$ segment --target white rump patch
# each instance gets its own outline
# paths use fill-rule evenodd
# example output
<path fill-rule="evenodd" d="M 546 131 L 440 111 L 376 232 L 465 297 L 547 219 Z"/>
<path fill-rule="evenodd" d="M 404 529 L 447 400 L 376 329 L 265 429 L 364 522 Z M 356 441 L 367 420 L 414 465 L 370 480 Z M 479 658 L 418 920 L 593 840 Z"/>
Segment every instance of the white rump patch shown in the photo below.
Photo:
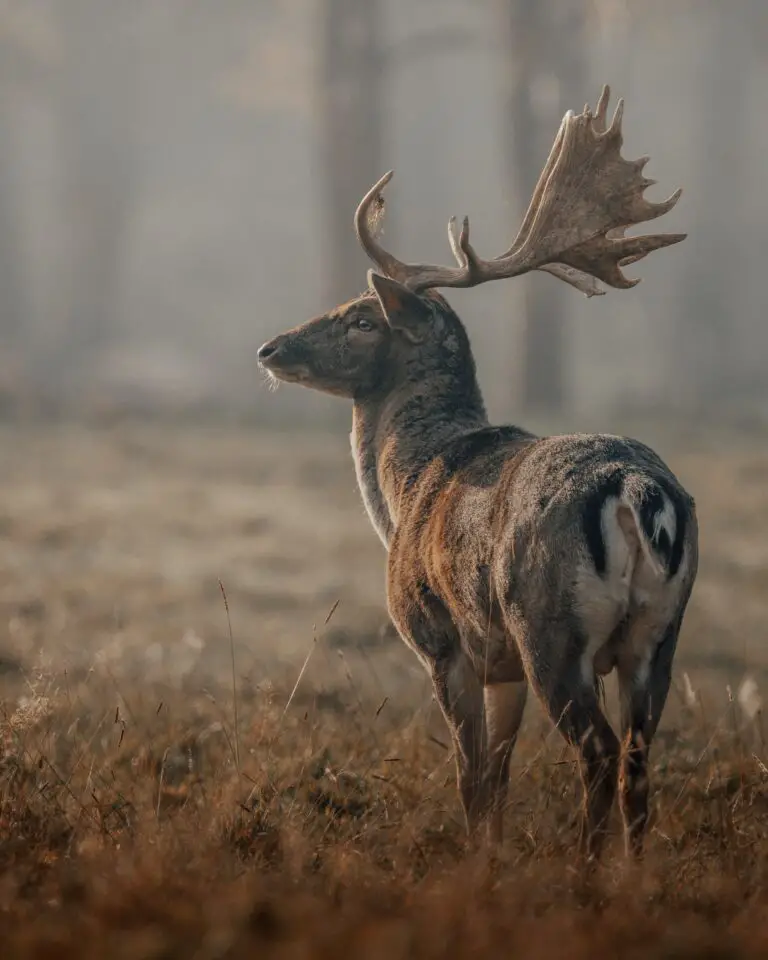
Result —
<path fill-rule="evenodd" d="M 669 623 L 679 603 L 679 592 L 689 558 L 684 557 L 680 569 L 681 574 L 671 583 L 667 581 L 664 568 L 643 530 L 634 503 L 623 497 L 607 498 L 601 513 L 601 530 L 606 552 L 606 568 L 604 578 L 598 574 L 591 559 L 586 557 L 577 575 L 576 586 L 576 599 L 585 634 L 588 638 L 581 660 L 581 674 L 585 685 L 594 685 L 596 669 L 603 675 L 613 665 L 615 654 L 605 645 L 631 608 L 640 618 L 639 622 L 633 614 L 634 624 L 631 641 L 638 666 L 633 682 L 639 687 L 645 686 L 649 679 L 651 656 L 659 637 L 659 631 Z M 665 496 L 663 508 L 654 517 L 654 539 L 664 530 L 672 543 L 676 534 L 676 518 L 673 503 Z"/>

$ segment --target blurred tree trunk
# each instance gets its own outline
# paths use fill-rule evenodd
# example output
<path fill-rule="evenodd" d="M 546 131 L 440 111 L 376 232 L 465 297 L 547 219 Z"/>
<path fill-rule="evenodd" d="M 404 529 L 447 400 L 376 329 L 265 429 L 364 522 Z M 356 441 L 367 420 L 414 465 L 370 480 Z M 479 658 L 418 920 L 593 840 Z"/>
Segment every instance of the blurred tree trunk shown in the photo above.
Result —
<path fill-rule="evenodd" d="M 570 108 L 579 111 L 586 100 L 584 50 L 585 12 L 582 5 L 574 0 L 556 5 L 546 5 L 536 0 L 505 0 L 505 12 L 509 54 L 509 76 L 506 113 L 507 130 L 506 137 L 509 176 L 520 199 L 517 222 L 521 221 L 539 174 L 546 160 L 563 114 Z M 526 280 L 522 401 L 527 408 L 553 412 L 560 410 L 566 401 L 566 368 L 563 287 L 559 282 L 547 276 L 537 275 Z"/>
<path fill-rule="evenodd" d="M 353 214 L 360 199 L 382 174 L 382 68 L 379 0 L 323 0 L 321 15 L 322 36 L 320 82 L 320 165 L 323 195 L 323 219 L 321 227 L 327 257 L 326 262 L 324 302 L 327 309 L 362 292 L 369 263 L 358 242 L 353 227 Z M 327 406 L 320 400 L 317 412 L 323 415 L 327 409 L 330 421 L 348 423 L 347 407 L 331 400 Z"/>
<path fill-rule="evenodd" d="M 688 232 L 696 244 L 695 254 L 687 256 L 681 286 L 681 314 L 676 325 L 675 374 L 680 402 L 691 411 L 717 407 L 726 399 L 736 400 L 741 362 L 739 355 L 740 344 L 745 343 L 738 317 L 733 315 L 738 283 L 740 238 L 736 234 L 731 243 L 723 243 L 724 235 L 731 232 L 726 225 L 742 223 L 741 205 L 750 201 L 743 185 L 748 182 L 744 135 L 753 119 L 746 117 L 747 103 L 745 94 L 749 81 L 748 66 L 741 63 L 746 51 L 750 49 L 750 22 L 715 0 L 705 0 L 697 9 L 707 22 L 703 49 L 698 60 L 699 74 L 696 116 L 689 124 L 693 158 L 691 193 L 707 200 L 686 208 L 686 215 L 692 218 Z"/>
<path fill-rule="evenodd" d="M 58 337 L 52 339 L 44 352 L 38 378 L 50 387 L 54 399 L 73 401 L 91 386 L 106 346 L 115 335 L 120 306 L 119 284 L 131 215 L 134 209 L 137 179 L 137 85 L 140 66 L 136 40 L 141 4 L 107 4 L 97 0 L 74 0 L 59 21 L 63 36 L 65 65 L 56 98 L 65 215 L 69 234 L 68 293 Z"/>
<path fill-rule="evenodd" d="M 12 111 L 0 100 L 0 193 L 0 409 L 13 400 L 13 396 L 18 386 L 16 381 L 24 361 L 25 305 L 21 243 L 14 177 L 15 158 L 11 146 L 13 123 Z"/>
<path fill-rule="evenodd" d="M 323 185 L 325 202 L 323 232 L 328 238 L 328 263 L 326 300 L 329 306 L 358 294 L 365 286 L 365 272 L 370 265 L 358 243 L 352 226 L 354 210 L 361 197 L 382 174 L 382 65 L 378 0 L 324 0 L 321 84 L 321 145 Z"/>
<path fill-rule="evenodd" d="M 29 299 L 26 295 L 25 265 L 22 244 L 22 223 L 23 211 L 20 206 L 20 182 L 15 175 L 19 172 L 19 157 L 15 149 L 19 117 L 28 100 L 44 88 L 47 65 L 45 44 L 42 50 L 26 37 L 15 36 L 12 30 L 0 39 L 0 408 L 18 408 L 25 388 L 24 368 L 29 359 Z"/>

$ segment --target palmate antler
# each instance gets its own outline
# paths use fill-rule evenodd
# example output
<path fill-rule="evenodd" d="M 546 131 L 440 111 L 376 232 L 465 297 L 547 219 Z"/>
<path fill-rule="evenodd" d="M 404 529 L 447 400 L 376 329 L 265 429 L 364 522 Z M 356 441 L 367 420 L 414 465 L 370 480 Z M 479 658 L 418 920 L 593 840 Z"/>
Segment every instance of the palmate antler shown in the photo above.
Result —
<path fill-rule="evenodd" d="M 684 240 L 687 234 L 660 234 L 625 238 L 626 228 L 664 215 L 677 203 L 682 191 L 678 190 L 666 200 L 656 203 L 644 199 L 643 190 L 656 182 L 641 175 L 648 156 L 631 162 L 621 157 L 623 100 L 619 101 L 610 126 L 605 126 L 610 87 L 604 86 L 594 115 L 586 105 L 582 114 L 566 112 L 517 236 L 509 250 L 492 260 L 482 260 L 469 241 L 469 219 L 465 217 L 460 232 L 453 217 L 448 226 L 450 245 L 457 263 L 456 267 L 401 262 L 379 244 L 372 229 L 383 208 L 382 190 L 392 178 L 392 170 L 379 180 L 362 199 L 355 214 L 355 228 L 360 242 L 369 257 L 382 272 L 416 292 L 437 287 L 471 287 L 493 280 L 518 276 L 536 269 L 546 271 L 590 296 L 604 293 L 599 281 L 616 288 L 630 288 L 640 281 L 626 278 L 620 268 L 644 257 L 650 252 Z"/>

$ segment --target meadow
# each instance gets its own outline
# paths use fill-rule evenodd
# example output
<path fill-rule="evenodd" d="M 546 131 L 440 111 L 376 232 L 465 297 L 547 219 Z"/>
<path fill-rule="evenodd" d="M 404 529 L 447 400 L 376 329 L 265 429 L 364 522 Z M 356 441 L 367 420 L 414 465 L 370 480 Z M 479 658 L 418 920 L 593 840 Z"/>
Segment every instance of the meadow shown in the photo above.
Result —
<path fill-rule="evenodd" d="M 384 606 L 384 552 L 364 513 L 345 437 L 248 426 L 126 423 L 0 426 L 0 952 L 3 958 L 175 958 L 488 957 L 762 957 L 768 950 L 768 748 L 763 735 L 763 697 L 768 691 L 768 434 L 710 428 L 673 430 L 664 424 L 614 425 L 654 444 L 697 500 L 701 531 L 700 571 L 678 649 L 673 690 L 652 753 L 652 823 L 644 862 L 625 862 L 618 812 L 604 861 L 587 875 L 574 858 L 580 786 L 573 758 L 531 699 L 512 767 L 504 849 L 493 859 L 467 844 L 447 735 L 422 669 L 393 633 Z M 605 690 L 614 718 L 615 684 L 609 677 Z"/>

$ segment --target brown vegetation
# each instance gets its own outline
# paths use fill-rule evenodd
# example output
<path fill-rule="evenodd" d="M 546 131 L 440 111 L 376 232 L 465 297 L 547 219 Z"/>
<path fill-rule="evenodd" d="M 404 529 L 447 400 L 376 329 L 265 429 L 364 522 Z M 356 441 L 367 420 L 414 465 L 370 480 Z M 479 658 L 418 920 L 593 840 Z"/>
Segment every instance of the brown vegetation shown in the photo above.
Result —
<path fill-rule="evenodd" d="M 676 685 L 653 752 L 653 818 L 644 865 L 625 864 L 617 815 L 605 862 L 590 876 L 572 869 L 579 784 L 571 756 L 532 704 L 514 761 L 503 858 L 493 863 L 467 848 L 444 731 L 418 667 L 386 630 L 381 593 L 384 555 L 362 511 L 343 439 L 329 446 L 302 438 L 273 439 L 240 431 L 124 430 L 0 433 L 0 930 L 3 957 L 132 958 L 550 956 L 758 957 L 768 950 L 765 880 L 768 869 L 768 750 L 763 743 L 760 694 L 766 685 L 763 641 L 768 454 L 751 442 L 648 436 L 698 498 L 702 535 L 702 570 L 680 643 Z M 238 719 L 235 730 L 229 632 L 218 577 L 226 584 L 234 634 Z"/>

